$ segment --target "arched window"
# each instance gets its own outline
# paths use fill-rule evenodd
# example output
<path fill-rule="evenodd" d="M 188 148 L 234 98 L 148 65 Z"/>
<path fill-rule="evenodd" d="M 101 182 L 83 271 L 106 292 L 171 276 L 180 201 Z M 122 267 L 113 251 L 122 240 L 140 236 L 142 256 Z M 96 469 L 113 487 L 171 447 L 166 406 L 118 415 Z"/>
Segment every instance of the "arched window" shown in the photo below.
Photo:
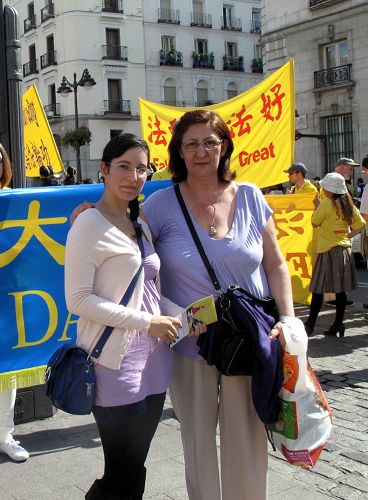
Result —
<path fill-rule="evenodd" d="M 227 86 L 226 92 L 227 96 L 227 99 L 230 99 L 238 95 L 238 92 L 236 83 L 232 82 L 230 82 Z"/>
<path fill-rule="evenodd" d="M 198 81 L 196 88 L 197 99 L 196 106 L 198 107 L 213 104 L 213 102 L 209 100 L 209 94 L 208 83 L 207 81 L 203 79 Z"/>
<path fill-rule="evenodd" d="M 176 83 L 175 79 L 171 78 L 169 78 L 165 80 L 163 87 L 163 104 L 169 105 L 172 106 L 177 106 L 177 90 Z"/>

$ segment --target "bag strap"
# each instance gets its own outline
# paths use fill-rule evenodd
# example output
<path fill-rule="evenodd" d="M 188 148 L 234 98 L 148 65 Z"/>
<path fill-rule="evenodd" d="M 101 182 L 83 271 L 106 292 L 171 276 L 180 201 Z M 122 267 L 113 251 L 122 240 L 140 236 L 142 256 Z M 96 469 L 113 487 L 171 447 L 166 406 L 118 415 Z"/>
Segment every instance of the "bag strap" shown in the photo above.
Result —
<path fill-rule="evenodd" d="M 174 190 L 183 213 L 185 219 L 199 253 L 210 277 L 214 287 L 217 291 L 221 291 L 221 287 L 214 271 L 208 259 L 201 242 L 198 236 L 193 223 L 190 216 L 183 198 L 178 184 L 175 184 Z"/>
<path fill-rule="evenodd" d="M 138 243 L 141 254 L 141 264 L 135 275 L 132 280 L 129 286 L 125 292 L 119 304 L 126 307 L 133 293 L 139 278 L 143 269 L 143 260 L 145 256 L 144 247 L 141 237 L 138 237 Z M 93 350 L 89 356 L 93 361 L 96 361 L 100 355 L 104 346 L 115 327 L 106 326 L 96 345 Z"/>
<path fill-rule="evenodd" d="M 196 246 L 213 284 L 215 289 L 218 291 L 221 291 L 221 287 L 215 273 L 213 268 L 210 263 L 199 238 L 183 198 L 178 184 L 175 184 L 174 189 L 185 219 Z M 239 286 L 234 284 L 229 286 L 226 293 L 231 293 L 237 290 L 241 292 L 249 298 L 259 303 L 264 304 L 268 304 L 273 301 L 273 297 L 261 298 L 257 297 L 250 292 Z"/>

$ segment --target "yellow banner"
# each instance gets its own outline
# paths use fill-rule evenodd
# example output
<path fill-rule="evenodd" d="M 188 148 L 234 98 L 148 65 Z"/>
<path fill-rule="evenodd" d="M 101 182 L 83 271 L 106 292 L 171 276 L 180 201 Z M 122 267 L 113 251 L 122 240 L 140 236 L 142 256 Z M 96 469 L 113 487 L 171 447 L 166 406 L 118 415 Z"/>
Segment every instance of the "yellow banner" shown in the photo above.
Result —
<path fill-rule="evenodd" d="M 314 209 L 313 199 L 315 198 L 315 194 L 311 193 L 295 195 L 269 195 L 265 197 L 273 212 L 273 218 L 276 228 L 278 243 L 287 263 L 292 282 L 293 292 L 293 299 L 295 303 L 305 304 L 310 302 L 309 286 L 312 273 L 312 267 L 315 255 L 315 231 L 311 224 L 311 219 Z"/>
<path fill-rule="evenodd" d="M 63 165 L 51 130 L 40 99 L 35 85 L 32 85 L 23 95 L 22 101 L 23 111 L 24 134 L 25 150 L 25 168 L 27 177 L 39 177 L 39 170 L 41 166 L 52 166 L 55 173 L 63 171 Z"/>
<path fill-rule="evenodd" d="M 229 126 L 235 147 L 232 157 L 231 168 L 237 172 L 237 182 L 247 181 L 255 183 L 260 187 L 270 186 L 287 181 L 287 175 L 282 171 L 292 165 L 294 154 L 294 67 L 293 60 L 291 60 L 253 88 L 229 100 L 205 108 L 217 112 Z M 152 161 L 159 170 L 166 167 L 168 163 L 167 147 L 170 140 L 174 123 L 183 113 L 196 108 L 180 108 L 162 105 L 139 99 L 142 135 L 150 147 Z"/>

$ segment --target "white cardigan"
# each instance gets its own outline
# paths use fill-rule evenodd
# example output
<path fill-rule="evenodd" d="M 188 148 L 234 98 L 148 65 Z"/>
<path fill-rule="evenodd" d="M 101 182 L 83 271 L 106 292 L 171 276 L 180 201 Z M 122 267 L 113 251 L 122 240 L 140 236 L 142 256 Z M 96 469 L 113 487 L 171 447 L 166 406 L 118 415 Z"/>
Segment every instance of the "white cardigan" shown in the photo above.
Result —
<path fill-rule="evenodd" d="M 130 339 L 135 330 L 148 332 L 152 315 L 141 310 L 143 295 L 144 272 L 142 272 L 127 307 L 122 306 L 119 303 L 141 263 L 141 255 L 138 245 L 112 224 L 96 209 L 88 209 L 78 216 L 68 234 L 65 255 L 65 295 L 67 307 L 71 313 L 80 316 L 77 329 L 77 344 L 87 351 L 91 352 L 107 324 L 114 328 L 97 362 L 111 369 L 118 369 L 127 350 Z M 146 223 L 140 220 L 146 237 L 151 238 L 149 229 Z M 173 307 L 170 312 L 177 314 L 181 309 Z"/>

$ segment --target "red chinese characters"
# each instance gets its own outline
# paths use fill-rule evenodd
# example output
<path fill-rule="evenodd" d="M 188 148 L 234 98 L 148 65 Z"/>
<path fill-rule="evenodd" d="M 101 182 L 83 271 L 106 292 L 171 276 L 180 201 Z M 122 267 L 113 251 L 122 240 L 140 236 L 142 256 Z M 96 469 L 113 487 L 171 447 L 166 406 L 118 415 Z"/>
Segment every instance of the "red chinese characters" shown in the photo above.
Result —
<path fill-rule="evenodd" d="M 280 93 L 281 88 L 281 84 L 277 83 L 272 88 L 271 86 L 270 91 L 273 95 L 272 96 L 263 94 L 260 96 L 263 102 L 263 106 L 261 111 L 266 121 L 270 121 L 279 120 L 282 114 L 282 101 L 286 94 L 284 92 Z"/>
<path fill-rule="evenodd" d="M 226 121 L 226 122 L 230 129 L 231 138 L 240 137 L 245 134 L 250 134 L 251 128 L 249 121 L 254 117 L 250 114 L 246 114 L 246 106 L 243 104 L 239 112 L 231 114 L 231 117 L 235 117 L 238 119 L 232 123 L 231 119 Z M 235 129 L 239 129 L 236 132 Z"/>
<path fill-rule="evenodd" d="M 150 115 L 148 118 L 149 123 L 147 124 L 147 128 L 151 130 L 151 131 L 148 137 L 148 141 L 153 144 L 156 145 L 162 145 L 166 146 L 167 144 L 167 140 L 165 136 L 167 135 L 167 132 L 161 128 L 161 123 L 156 114 L 155 117 L 154 121 Z"/>

